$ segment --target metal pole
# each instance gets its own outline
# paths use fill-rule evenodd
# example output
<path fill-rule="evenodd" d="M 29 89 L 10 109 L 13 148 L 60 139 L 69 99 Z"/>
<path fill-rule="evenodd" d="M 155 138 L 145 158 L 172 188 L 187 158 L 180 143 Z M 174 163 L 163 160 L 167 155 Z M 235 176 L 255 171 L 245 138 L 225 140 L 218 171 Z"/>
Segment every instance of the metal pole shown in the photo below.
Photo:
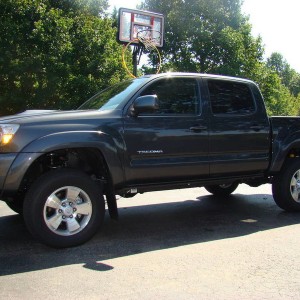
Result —
<path fill-rule="evenodd" d="M 136 78 L 137 76 L 137 67 L 139 63 L 142 53 L 143 49 L 140 45 L 136 45 L 138 46 L 135 46 L 132 54 L 133 68 L 133 74 Z"/>
<path fill-rule="evenodd" d="M 133 65 L 133 74 L 136 78 L 137 74 L 137 60 L 138 50 L 137 52 L 135 48 L 132 55 Z"/>

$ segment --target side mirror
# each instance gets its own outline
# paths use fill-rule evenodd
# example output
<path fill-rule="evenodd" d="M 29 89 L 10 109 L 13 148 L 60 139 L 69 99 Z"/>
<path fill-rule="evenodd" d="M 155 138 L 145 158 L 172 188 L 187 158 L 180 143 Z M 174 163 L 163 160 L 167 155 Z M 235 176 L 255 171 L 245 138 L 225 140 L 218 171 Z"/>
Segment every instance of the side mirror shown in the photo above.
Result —
<path fill-rule="evenodd" d="M 139 97 L 135 100 L 131 109 L 131 115 L 133 116 L 137 116 L 142 113 L 152 113 L 158 110 L 159 108 L 157 95 L 147 95 L 145 96 L 141 96 Z"/>

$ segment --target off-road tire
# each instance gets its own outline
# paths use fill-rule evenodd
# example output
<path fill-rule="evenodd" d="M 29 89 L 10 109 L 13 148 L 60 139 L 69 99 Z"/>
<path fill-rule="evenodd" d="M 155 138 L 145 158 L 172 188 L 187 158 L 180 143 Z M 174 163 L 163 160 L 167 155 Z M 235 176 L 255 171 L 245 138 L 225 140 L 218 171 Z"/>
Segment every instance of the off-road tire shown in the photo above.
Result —
<path fill-rule="evenodd" d="M 25 198 L 23 207 L 24 219 L 27 227 L 33 236 L 49 246 L 60 248 L 76 246 L 81 244 L 87 241 L 96 233 L 103 222 L 105 210 L 105 205 L 101 186 L 98 182 L 94 181 L 86 174 L 77 170 L 67 169 L 60 169 L 48 172 L 35 181 L 29 190 Z"/>
<path fill-rule="evenodd" d="M 286 164 L 278 175 L 273 179 L 272 186 L 272 191 L 275 202 L 278 206 L 284 210 L 289 211 L 300 211 L 300 159 L 290 159 Z"/>
<path fill-rule="evenodd" d="M 228 196 L 231 194 L 235 191 L 239 184 L 236 182 L 230 184 L 214 185 L 205 186 L 205 189 L 210 193 L 217 196 Z"/>

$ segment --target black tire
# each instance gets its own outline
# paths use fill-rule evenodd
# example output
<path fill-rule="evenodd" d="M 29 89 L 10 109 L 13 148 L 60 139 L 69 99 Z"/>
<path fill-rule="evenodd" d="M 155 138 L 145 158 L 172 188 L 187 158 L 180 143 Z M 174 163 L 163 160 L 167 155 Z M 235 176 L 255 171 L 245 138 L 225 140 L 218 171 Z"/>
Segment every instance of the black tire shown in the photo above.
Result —
<path fill-rule="evenodd" d="M 218 185 L 215 185 L 205 186 L 205 189 L 210 193 L 217 196 L 228 196 L 235 191 L 239 184 L 240 183 L 235 182 L 234 183 Z"/>
<path fill-rule="evenodd" d="M 47 245 L 58 248 L 70 247 L 79 245 L 89 240 L 97 231 L 103 222 L 105 210 L 105 205 L 101 186 L 84 173 L 76 170 L 66 169 L 59 169 L 45 174 L 35 181 L 29 190 L 25 198 L 23 207 L 24 219 L 28 229 L 32 235 Z"/>
<path fill-rule="evenodd" d="M 288 161 L 279 174 L 273 179 L 272 188 L 273 197 L 277 205 L 284 210 L 289 211 L 300 211 L 300 160 L 296 159 Z"/>

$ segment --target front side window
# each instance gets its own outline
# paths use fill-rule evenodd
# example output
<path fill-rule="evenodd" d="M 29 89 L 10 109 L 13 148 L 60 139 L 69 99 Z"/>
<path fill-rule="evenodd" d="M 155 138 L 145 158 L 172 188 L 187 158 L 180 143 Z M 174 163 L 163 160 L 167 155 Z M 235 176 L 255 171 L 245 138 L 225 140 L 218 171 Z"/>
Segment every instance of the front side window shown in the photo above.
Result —
<path fill-rule="evenodd" d="M 208 80 L 208 85 L 210 97 L 212 111 L 214 115 L 222 114 L 239 115 L 252 114 L 255 110 L 255 106 L 252 95 L 251 91 L 247 84 L 232 81 L 216 80 Z"/>
<path fill-rule="evenodd" d="M 138 78 L 121 82 L 106 89 L 95 95 L 80 106 L 78 109 L 81 110 L 95 109 L 100 111 L 111 110 L 116 108 L 135 90 L 140 86 L 142 86 L 147 79 L 143 77 Z"/>
<path fill-rule="evenodd" d="M 151 84 L 142 92 L 140 96 L 151 95 L 156 95 L 158 98 L 159 106 L 159 110 L 154 113 L 157 114 L 193 114 L 193 115 L 198 113 L 198 89 L 197 80 L 190 78 L 167 78 L 158 80 Z"/>

